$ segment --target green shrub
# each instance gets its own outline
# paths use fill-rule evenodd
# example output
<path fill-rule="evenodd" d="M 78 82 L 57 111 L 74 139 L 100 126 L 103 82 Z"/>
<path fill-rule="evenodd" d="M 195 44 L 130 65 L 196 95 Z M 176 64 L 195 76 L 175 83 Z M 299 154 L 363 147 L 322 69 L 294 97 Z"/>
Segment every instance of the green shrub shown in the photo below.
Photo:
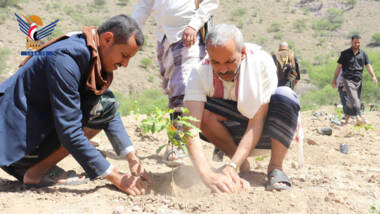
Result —
<path fill-rule="evenodd" d="M 307 71 L 304 73 L 308 73 L 309 70 L 310 72 L 313 68 L 314 67 L 312 62 L 308 60 L 302 60 L 298 63 L 300 64 L 301 74 L 302 72 L 303 71 Z"/>
<path fill-rule="evenodd" d="M 276 32 L 273 37 L 273 38 L 277 40 L 281 40 L 283 37 L 283 33 L 279 32 Z"/>
<path fill-rule="evenodd" d="M 258 40 L 258 44 L 262 45 L 262 46 L 266 44 L 264 43 L 266 43 L 268 39 L 265 37 L 260 37 Z"/>
<path fill-rule="evenodd" d="M 102 6 L 106 4 L 106 1 L 104 0 L 94 0 L 94 4 L 97 6 Z"/>
<path fill-rule="evenodd" d="M 120 104 L 120 107 L 118 111 L 120 115 L 124 116 L 130 114 L 131 111 L 142 114 L 147 114 L 154 111 L 156 107 L 163 110 L 167 110 L 168 106 L 168 99 L 166 95 L 162 91 L 158 89 L 149 89 L 143 91 L 138 94 L 132 94 L 126 97 L 122 94 L 118 92 L 114 93 Z"/>
<path fill-rule="evenodd" d="M 279 32 L 281 29 L 282 25 L 278 22 L 273 22 L 267 30 L 269 32 Z"/>
<path fill-rule="evenodd" d="M 376 33 L 372 35 L 372 40 L 373 40 L 375 45 L 380 46 L 380 33 Z"/>
<path fill-rule="evenodd" d="M 6 21 L 9 16 L 8 11 L 6 8 L 0 8 L 0 24 L 2 24 Z"/>
<path fill-rule="evenodd" d="M 22 7 L 18 4 L 27 2 L 27 0 L 2 0 L 0 3 L 0 7 L 4 8 L 9 7 L 14 7 L 20 9 L 22 9 Z"/>
<path fill-rule="evenodd" d="M 330 87 L 331 84 L 319 89 L 315 89 L 317 90 L 310 91 L 303 96 L 302 96 L 300 100 L 302 108 L 303 109 L 311 109 L 315 106 L 324 105 L 331 105 L 335 103 L 340 103 L 339 96 L 337 89 Z M 331 81 L 328 82 L 331 83 Z"/>
<path fill-rule="evenodd" d="M 154 80 L 154 75 L 150 74 L 148 77 L 148 82 L 151 82 L 151 84 Z"/>
<path fill-rule="evenodd" d="M 343 12 L 342 10 L 334 8 L 329 8 L 327 11 L 327 17 L 325 18 L 314 20 L 313 23 L 312 28 L 315 30 L 335 31 L 337 29 L 342 26 L 343 22 L 344 24 Z"/>
<path fill-rule="evenodd" d="M 80 23 L 80 25 L 91 26 L 99 26 L 101 23 L 100 19 L 96 18 L 92 18 L 86 15 L 86 16 L 80 11 L 77 10 L 70 6 L 65 6 L 63 9 L 63 10 L 65 14 L 70 16 L 76 23 Z"/>
<path fill-rule="evenodd" d="M 350 32 L 347 34 L 347 39 L 351 39 L 353 35 L 360 35 L 360 32 L 355 30 Z"/>
<path fill-rule="evenodd" d="M 10 49 L 6 48 L 0 48 L 0 83 L 2 82 L 6 75 L 3 71 L 4 71 L 7 66 L 7 61 L 9 57 L 9 56 L 11 53 Z"/>
<path fill-rule="evenodd" d="M 232 16 L 243 16 L 245 13 L 246 15 L 246 13 L 248 9 L 246 8 L 239 8 L 237 9 L 232 12 Z"/>
<path fill-rule="evenodd" d="M 346 3 L 351 6 L 351 9 L 355 7 L 354 6 L 357 4 L 357 0 L 347 0 Z"/>
<path fill-rule="evenodd" d="M 310 8 L 305 7 L 303 8 L 302 9 L 304 15 L 309 15 L 310 11 Z"/>
<path fill-rule="evenodd" d="M 241 29 L 241 31 L 244 27 L 244 21 L 240 20 L 239 21 L 237 25 L 237 27 Z"/>
<path fill-rule="evenodd" d="M 54 30 L 50 36 L 49 35 L 49 40 L 55 39 L 56 38 L 65 34 L 65 33 L 59 25 L 54 29 Z"/>
<path fill-rule="evenodd" d="M 140 67 L 145 68 L 143 69 L 147 69 L 150 68 L 153 63 L 151 59 L 149 58 L 145 58 L 145 57 L 141 59 L 140 63 Z"/>
<path fill-rule="evenodd" d="M 125 6 L 129 3 L 129 0 L 119 0 L 118 5 Z"/>
<path fill-rule="evenodd" d="M 74 8 L 70 6 L 68 6 L 66 5 L 63 9 L 63 10 L 65 14 L 70 16 L 76 12 Z"/>
<path fill-rule="evenodd" d="M 293 27 L 298 31 L 296 32 L 300 32 L 300 33 L 307 29 L 306 20 L 307 19 L 296 19 L 294 23 L 293 22 Z"/>
<path fill-rule="evenodd" d="M 319 38 L 318 39 L 318 43 L 316 45 L 321 47 L 325 45 L 328 41 L 327 38 L 323 37 Z"/>
<path fill-rule="evenodd" d="M 344 23 L 343 12 L 342 10 L 335 8 L 329 8 L 327 11 L 327 18 L 329 22 L 333 25 L 333 30 L 337 29 L 338 28 Z"/>

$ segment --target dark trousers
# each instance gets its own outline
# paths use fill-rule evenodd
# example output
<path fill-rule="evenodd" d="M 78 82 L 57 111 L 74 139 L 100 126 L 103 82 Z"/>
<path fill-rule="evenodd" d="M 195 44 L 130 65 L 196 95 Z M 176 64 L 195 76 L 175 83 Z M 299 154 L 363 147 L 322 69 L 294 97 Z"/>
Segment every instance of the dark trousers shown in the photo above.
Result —
<path fill-rule="evenodd" d="M 102 129 L 107 126 L 110 121 L 115 117 L 119 104 L 111 91 L 107 90 L 104 94 L 99 96 L 97 95 L 85 96 L 82 101 L 82 110 L 83 118 L 82 125 L 90 128 L 97 129 Z M 29 168 L 38 163 L 47 157 L 59 148 L 61 144 L 58 139 L 56 132 L 53 132 L 39 144 L 38 147 L 28 154 L 27 154 L 20 160 L 8 166 L 3 166 L 0 168 L 9 174 L 15 177 L 22 182 L 25 173 Z"/>

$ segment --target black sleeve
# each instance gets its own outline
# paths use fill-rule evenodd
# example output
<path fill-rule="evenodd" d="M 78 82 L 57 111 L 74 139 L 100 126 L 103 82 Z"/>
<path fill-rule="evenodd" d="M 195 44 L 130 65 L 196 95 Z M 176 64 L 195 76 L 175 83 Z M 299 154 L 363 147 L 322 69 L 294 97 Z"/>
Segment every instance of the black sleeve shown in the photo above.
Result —
<path fill-rule="evenodd" d="M 344 62 L 344 52 L 341 52 L 340 56 L 337 62 L 338 64 L 342 64 L 343 66 Z"/>
<path fill-rule="evenodd" d="M 364 58 L 364 65 L 366 65 L 370 64 L 370 62 L 368 56 L 365 52 L 363 52 Z"/>

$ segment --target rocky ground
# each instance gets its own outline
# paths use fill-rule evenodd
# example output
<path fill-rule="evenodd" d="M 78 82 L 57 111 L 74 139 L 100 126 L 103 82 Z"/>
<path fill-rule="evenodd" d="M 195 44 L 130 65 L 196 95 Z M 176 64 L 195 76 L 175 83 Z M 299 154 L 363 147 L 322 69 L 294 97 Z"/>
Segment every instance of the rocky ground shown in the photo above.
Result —
<path fill-rule="evenodd" d="M 54 213 L 58 214 L 71 213 L 153 213 L 161 214 L 180 213 L 358 213 L 378 213 L 380 208 L 380 112 L 366 112 L 365 116 L 370 125 L 356 129 L 352 123 L 342 127 L 332 124 L 329 120 L 335 112 L 334 108 L 325 107 L 314 111 L 307 111 L 302 113 L 303 126 L 305 134 L 304 149 L 304 167 L 300 170 L 297 158 L 297 143 L 294 141 L 284 163 L 284 169 L 292 181 L 293 187 L 290 191 L 274 192 L 265 191 L 266 169 L 270 154 L 249 158 L 251 169 L 250 173 L 243 175 L 250 183 L 252 187 L 248 191 L 231 194 L 215 194 L 210 192 L 201 182 L 189 159 L 186 159 L 186 166 L 174 169 L 175 196 L 171 187 L 171 169 L 166 166 L 154 152 L 158 147 L 167 141 L 164 133 L 151 136 L 146 136 L 141 133 L 138 127 L 142 116 L 130 116 L 123 118 L 129 134 L 154 182 L 152 190 L 148 195 L 131 197 L 122 193 L 105 180 L 96 180 L 84 185 L 72 186 L 56 186 L 27 190 L 13 178 L 0 171 L 0 213 Z M 101 144 L 98 148 L 106 154 L 108 160 L 123 171 L 128 172 L 128 165 L 126 161 L 114 155 L 113 150 L 103 133 L 94 139 Z M 61 162 L 60 166 L 67 170 L 74 169 L 79 173 L 83 171 L 80 167 L 71 157 Z M 213 146 L 204 143 L 204 148 L 214 168 L 224 164 L 211 161 Z M 319 134 L 319 130 L 326 127 L 332 127 L 332 136 Z M 349 148 L 348 154 L 344 154 L 339 151 L 339 143 L 346 143 Z"/>

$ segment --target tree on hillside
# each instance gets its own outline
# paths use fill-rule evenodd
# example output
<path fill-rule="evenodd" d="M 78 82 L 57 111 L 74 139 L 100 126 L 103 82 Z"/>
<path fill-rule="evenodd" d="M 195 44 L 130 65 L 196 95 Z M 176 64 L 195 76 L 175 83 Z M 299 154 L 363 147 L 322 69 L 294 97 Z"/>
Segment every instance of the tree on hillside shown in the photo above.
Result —
<path fill-rule="evenodd" d="M 21 9 L 21 7 L 17 4 L 25 2 L 28 0 L 1 0 L 0 3 L 0 7 L 4 8 L 9 7 L 15 7 Z"/>
<path fill-rule="evenodd" d="M 372 35 L 372 40 L 373 38 L 374 43 L 376 46 L 380 46 L 380 33 L 376 33 Z"/>
<path fill-rule="evenodd" d="M 357 0 L 347 0 L 346 3 L 346 4 L 350 6 L 347 10 L 349 10 L 353 9 L 357 2 Z"/>

